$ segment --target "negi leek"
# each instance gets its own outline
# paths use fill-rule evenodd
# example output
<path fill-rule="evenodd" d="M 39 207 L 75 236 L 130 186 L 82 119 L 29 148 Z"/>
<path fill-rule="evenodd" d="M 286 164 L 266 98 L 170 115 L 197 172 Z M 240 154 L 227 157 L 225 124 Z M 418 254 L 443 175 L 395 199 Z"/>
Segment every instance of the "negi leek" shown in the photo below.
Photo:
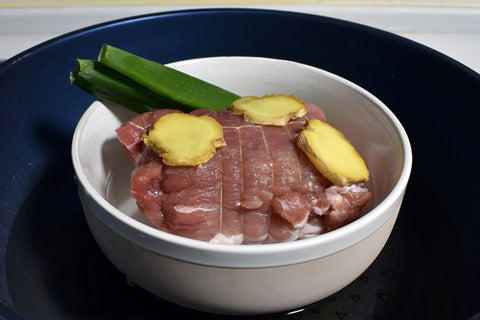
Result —
<path fill-rule="evenodd" d="M 100 52 L 98 59 L 99 62 L 113 69 L 155 93 L 163 96 L 168 99 L 175 101 L 182 105 L 188 106 L 197 109 L 206 108 L 218 111 L 232 106 L 233 101 L 238 100 L 239 96 L 200 79 L 193 77 L 182 72 L 109 45 L 104 44 Z"/>
<path fill-rule="evenodd" d="M 176 101 L 171 100 L 160 95 L 156 94 L 129 78 L 95 60 L 81 59 L 77 59 L 76 66 L 78 68 L 70 73 L 70 81 L 86 92 L 100 99 L 112 102 L 121 105 L 139 113 L 153 110 L 161 108 L 171 108 L 180 109 L 187 112 L 193 110 Z"/>

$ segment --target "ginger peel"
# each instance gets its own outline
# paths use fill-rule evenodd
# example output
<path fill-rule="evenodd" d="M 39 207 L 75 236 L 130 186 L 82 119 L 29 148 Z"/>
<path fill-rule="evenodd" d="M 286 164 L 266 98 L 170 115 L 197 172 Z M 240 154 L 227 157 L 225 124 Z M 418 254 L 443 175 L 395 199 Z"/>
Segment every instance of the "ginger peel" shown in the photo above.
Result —
<path fill-rule="evenodd" d="M 232 109 L 233 113 L 239 115 L 243 115 L 244 120 L 253 124 L 283 126 L 291 120 L 304 116 L 306 113 L 306 107 L 302 101 L 292 95 L 280 94 L 273 95 L 266 95 L 261 97 L 251 96 L 245 96 L 233 102 Z"/>
<path fill-rule="evenodd" d="M 147 146 L 159 154 L 162 158 L 163 163 L 172 166 L 198 166 L 210 160 L 216 154 L 216 148 L 226 145 L 223 135 L 223 128 L 216 120 L 208 116 L 198 116 L 182 113 L 172 113 L 163 116 L 156 121 L 152 129 L 144 132 L 142 139 Z"/>
<path fill-rule="evenodd" d="M 369 172 L 363 159 L 341 132 L 330 125 L 317 119 L 312 119 L 297 136 L 297 144 L 300 149 L 304 151 L 307 156 L 314 165 L 320 172 L 324 176 L 336 185 L 345 186 L 369 180 Z"/>

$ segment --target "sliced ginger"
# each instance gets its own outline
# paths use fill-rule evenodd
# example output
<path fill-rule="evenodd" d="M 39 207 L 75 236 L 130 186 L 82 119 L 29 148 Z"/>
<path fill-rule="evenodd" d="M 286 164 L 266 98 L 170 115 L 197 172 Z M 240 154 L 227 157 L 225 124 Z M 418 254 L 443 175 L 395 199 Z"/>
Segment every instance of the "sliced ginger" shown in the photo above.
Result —
<path fill-rule="evenodd" d="M 369 172 L 364 161 L 355 149 L 339 130 L 326 123 L 313 118 L 297 136 L 297 144 L 306 154 L 320 173 L 336 185 L 344 186 L 369 180 Z"/>
<path fill-rule="evenodd" d="M 142 139 L 146 145 L 157 152 L 163 159 L 163 163 L 172 166 L 195 166 L 203 164 L 213 157 L 217 148 L 226 145 L 223 136 L 223 128 L 216 120 L 208 116 L 197 116 L 181 113 L 172 113 L 163 116 L 156 121 L 152 129 L 144 132 Z"/>
<path fill-rule="evenodd" d="M 299 99 L 291 95 L 278 94 L 274 95 L 266 95 L 262 97 L 250 96 L 243 97 L 233 102 L 232 110 L 234 114 L 243 115 L 244 120 L 254 124 L 283 126 L 291 120 L 304 116 L 307 112 L 304 103 Z"/>

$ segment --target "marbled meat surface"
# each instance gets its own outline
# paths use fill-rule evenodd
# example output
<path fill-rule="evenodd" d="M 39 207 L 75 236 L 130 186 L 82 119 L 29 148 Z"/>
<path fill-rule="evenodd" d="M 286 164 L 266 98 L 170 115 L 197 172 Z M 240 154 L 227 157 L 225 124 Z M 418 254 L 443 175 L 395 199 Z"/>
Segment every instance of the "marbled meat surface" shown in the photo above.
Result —
<path fill-rule="evenodd" d="M 308 104 L 306 117 L 291 121 L 285 126 L 260 126 L 244 122 L 242 116 L 233 115 L 229 108 L 218 112 L 210 110 L 196 110 L 192 114 L 212 116 L 223 126 L 226 146 L 217 149 L 215 156 L 203 165 L 193 167 L 164 165 L 158 155 L 146 147 L 141 138 L 144 131 L 152 127 L 155 121 L 161 116 L 179 110 L 163 109 L 138 115 L 118 128 L 117 134 L 127 155 L 135 166 L 131 176 L 131 194 L 136 200 L 139 209 L 154 226 L 166 232 L 194 239 L 226 244 L 267 243 L 289 241 L 310 237 L 330 231 L 353 221 L 359 217 L 361 208 L 371 199 L 371 193 L 361 185 L 342 187 L 333 185 L 319 173 L 306 156 L 296 145 L 295 137 L 304 125 L 306 118 L 315 118 L 326 121 L 324 113 L 316 105 Z"/>

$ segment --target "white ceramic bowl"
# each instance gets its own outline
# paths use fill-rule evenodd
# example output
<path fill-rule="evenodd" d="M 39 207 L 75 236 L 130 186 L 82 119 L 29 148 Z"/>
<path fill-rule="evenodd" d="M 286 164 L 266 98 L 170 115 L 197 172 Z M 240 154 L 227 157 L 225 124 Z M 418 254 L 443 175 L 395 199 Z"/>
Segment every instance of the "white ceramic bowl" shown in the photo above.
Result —
<path fill-rule="evenodd" d="M 116 138 L 115 129 L 135 114 L 121 107 L 95 102 L 85 113 L 79 122 L 73 137 L 72 156 L 82 205 L 91 230 L 100 247 L 112 262 L 128 279 L 163 299 L 194 309 L 225 314 L 260 314 L 292 310 L 320 300 L 343 288 L 355 279 L 373 262 L 389 237 L 397 216 L 409 178 L 412 162 L 411 148 L 406 133 L 392 112 L 380 101 L 365 90 L 346 80 L 325 71 L 298 63 L 280 60 L 250 57 L 215 57 L 176 62 L 171 66 L 242 95 L 263 95 L 269 93 L 292 93 L 306 102 L 314 102 L 324 110 L 330 123 L 341 130 L 364 158 L 372 174 L 367 186 L 374 196 L 366 208 L 366 214 L 352 223 L 334 231 L 308 239 L 285 243 L 257 245 L 225 245 L 208 243 L 184 238 L 162 232 L 150 226 L 139 212 L 129 192 L 129 180 L 132 167 Z"/>

